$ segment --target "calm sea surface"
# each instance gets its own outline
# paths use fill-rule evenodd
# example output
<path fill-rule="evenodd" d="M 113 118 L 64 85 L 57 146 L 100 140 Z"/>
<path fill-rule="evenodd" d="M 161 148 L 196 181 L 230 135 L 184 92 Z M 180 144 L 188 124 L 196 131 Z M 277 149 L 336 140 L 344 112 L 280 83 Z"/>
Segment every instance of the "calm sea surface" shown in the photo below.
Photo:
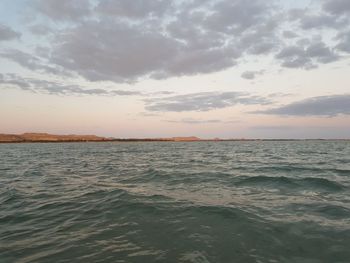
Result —
<path fill-rule="evenodd" d="M 0 262 L 166 262 L 192 262 L 196 263 L 217 262 L 273 262 L 315 263 L 320 262 L 350 262 L 350 142 L 310 141 L 306 142 L 208 142 L 186 143 L 91 143 L 47 144 L 0 144 Z"/>

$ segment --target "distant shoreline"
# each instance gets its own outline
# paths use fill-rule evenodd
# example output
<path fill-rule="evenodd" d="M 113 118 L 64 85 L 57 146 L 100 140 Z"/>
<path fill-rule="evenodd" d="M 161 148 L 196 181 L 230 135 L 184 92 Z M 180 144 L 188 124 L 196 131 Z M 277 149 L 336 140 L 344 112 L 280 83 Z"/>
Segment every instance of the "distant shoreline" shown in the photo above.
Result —
<path fill-rule="evenodd" d="M 238 139 L 222 139 L 218 138 L 212 139 L 202 139 L 194 136 L 190 137 L 183 137 L 161 138 L 113 138 L 101 137 L 94 135 L 55 135 L 44 133 L 25 133 L 23 134 L 0 134 L 0 143 L 67 143 L 71 143 L 94 142 L 222 142 L 235 141 L 239 142 L 260 141 L 350 141 L 350 139 L 324 139 L 320 138 L 316 139 L 246 139 L 242 138 Z"/>

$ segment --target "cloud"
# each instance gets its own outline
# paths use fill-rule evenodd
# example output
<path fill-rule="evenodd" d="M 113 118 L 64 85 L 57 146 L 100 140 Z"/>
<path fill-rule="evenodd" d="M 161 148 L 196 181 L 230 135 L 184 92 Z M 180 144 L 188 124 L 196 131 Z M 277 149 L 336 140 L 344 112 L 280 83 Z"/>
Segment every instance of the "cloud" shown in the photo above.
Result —
<path fill-rule="evenodd" d="M 51 28 L 45 25 L 39 24 L 35 24 L 37 25 L 33 25 L 29 26 L 29 29 L 31 33 L 35 35 L 42 36 L 49 34 L 52 30 Z"/>
<path fill-rule="evenodd" d="M 39 17 L 29 29 L 35 35 L 46 37 L 49 43 L 47 54 L 31 53 L 25 62 L 22 54 L 8 54 L 8 58 L 13 60 L 28 68 L 59 74 L 66 72 L 83 77 L 90 81 L 112 81 L 116 83 L 132 83 L 145 79 L 164 79 L 174 77 L 213 73 L 229 69 L 244 63 L 251 56 L 256 57 L 272 55 L 281 66 L 291 68 L 311 69 L 325 63 L 334 62 L 343 58 L 340 54 L 346 50 L 347 39 L 338 38 L 335 42 L 329 40 L 329 35 L 345 31 L 350 23 L 346 15 L 348 6 L 348 0 L 324 0 L 318 4 L 318 8 L 310 8 L 292 10 L 283 5 L 283 1 L 245 0 L 190 0 L 186 1 L 168 0 L 135 0 L 131 1 L 121 0 L 36 0 L 27 2 Z M 324 36 L 327 41 L 312 39 L 316 35 Z M 300 45 L 300 40 L 309 41 L 309 45 Z M 248 73 L 244 75 L 251 79 L 257 74 Z"/>
<path fill-rule="evenodd" d="M 335 52 L 334 50 L 326 46 L 322 41 L 316 41 L 318 42 L 311 43 L 307 46 L 300 45 L 288 46 L 282 49 L 275 57 L 282 61 L 282 66 L 289 68 L 303 68 L 308 69 L 312 68 L 317 67 L 318 63 L 323 64 L 333 62 L 339 60 L 339 56 Z"/>
<path fill-rule="evenodd" d="M 68 85 L 57 82 L 51 81 L 28 78 L 23 78 L 17 75 L 11 74 L 3 75 L 5 74 L 0 74 L 0 87 L 9 88 L 15 87 L 22 90 L 29 91 L 36 93 L 41 93 L 53 95 L 88 95 L 111 96 L 123 96 L 142 95 L 142 93 L 137 91 L 113 90 L 104 89 L 100 88 L 92 89 L 72 84 Z"/>
<path fill-rule="evenodd" d="M 337 39 L 341 40 L 340 41 L 336 47 L 336 49 L 337 49 L 343 52 L 350 53 L 350 29 L 349 31 L 341 32 L 337 35 Z"/>
<path fill-rule="evenodd" d="M 229 33 L 240 33 L 261 23 L 265 23 L 267 18 L 271 15 L 271 5 L 265 1 L 258 0 L 252 1 L 236 0 L 231 1 L 220 1 L 216 2 L 210 9 L 210 14 L 205 19 L 204 24 L 209 28 L 213 30 L 218 32 Z"/>
<path fill-rule="evenodd" d="M 259 71 L 247 71 L 242 73 L 241 77 L 245 79 L 251 80 L 255 79 L 258 75 L 262 75 L 264 72 L 263 70 Z"/>
<path fill-rule="evenodd" d="M 31 90 L 31 86 L 29 82 L 24 79 L 12 74 L 6 76 L 6 75 L 0 73 L 0 85 L 3 86 L 14 86 L 23 90 Z"/>
<path fill-rule="evenodd" d="M 287 39 L 297 38 L 298 36 L 295 32 L 287 30 L 283 31 L 283 36 Z"/>
<path fill-rule="evenodd" d="M 163 120 L 161 121 L 170 123 L 187 124 L 193 125 L 204 124 L 216 124 L 220 123 L 223 124 L 234 124 L 241 123 L 241 121 L 237 120 L 229 120 L 211 119 L 204 119 L 186 118 L 182 118 L 184 119 L 176 120 Z M 158 116 L 160 115 L 155 115 Z"/>
<path fill-rule="evenodd" d="M 15 62 L 16 63 L 17 63 L 23 67 L 31 70 L 43 72 L 57 75 L 61 75 L 70 76 L 71 74 L 66 71 L 60 67 L 59 67 L 55 65 L 48 65 L 47 61 L 46 61 L 41 57 L 40 57 L 14 49 L 7 49 L 3 51 L 0 51 L 0 57 L 2 57 Z"/>
<path fill-rule="evenodd" d="M 254 126 L 250 127 L 251 129 L 264 130 L 289 130 L 294 128 L 296 127 L 284 125 L 275 126 L 261 125 L 259 126 Z"/>
<path fill-rule="evenodd" d="M 300 21 L 301 27 L 302 29 L 307 30 L 312 29 L 325 27 L 334 28 L 340 28 L 344 26 L 344 25 L 347 21 L 343 19 L 336 18 L 332 16 L 322 14 L 320 15 L 304 15 Z"/>
<path fill-rule="evenodd" d="M 297 22 L 300 29 L 308 31 L 315 30 L 332 29 L 337 30 L 342 28 L 346 28 L 349 22 L 348 18 L 345 16 L 338 15 L 330 13 L 326 10 L 323 5 L 323 11 L 316 8 L 296 9 L 292 9 L 287 12 L 287 16 L 290 21 Z M 324 0 L 320 0 L 321 7 Z M 318 31 L 319 34 L 323 32 Z"/>
<path fill-rule="evenodd" d="M 320 63 L 329 63 L 335 61 L 337 61 L 339 57 L 332 49 L 328 47 L 322 42 L 317 42 L 310 45 L 310 46 L 306 48 L 306 54 L 309 58 L 314 59 L 315 59 Z"/>
<path fill-rule="evenodd" d="M 128 1 L 119 0 L 115 1 L 105 0 L 96 2 L 96 7 L 92 8 L 85 2 L 80 9 L 74 1 L 42 1 L 37 1 L 38 10 L 53 20 L 68 19 L 72 20 L 76 17 L 74 26 L 62 26 L 62 30 L 58 31 L 54 43 L 51 47 L 50 63 L 64 68 L 68 71 L 76 73 L 91 81 L 101 81 L 108 80 L 120 83 L 126 82 L 131 83 L 143 78 L 161 79 L 176 76 L 203 74 L 221 71 L 235 66 L 238 60 L 246 52 L 257 54 L 267 54 L 274 48 L 274 33 L 272 29 L 277 25 L 275 19 L 270 16 L 274 12 L 266 2 L 261 0 L 251 1 L 238 0 L 230 1 L 223 0 L 217 1 L 199 1 L 195 0 L 187 2 L 158 0 L 154 1 L 146 1 L 142 0 Z M 241 39 L 245 39 L 245 43 L 241 43 Z"/>
<path fill-rule="evenodd" d="M 142 112 L 138 114 L 139 116 L 146 117 L 156 117 L 160 116 L 160 114 L 147 112 Z"/>
<path fill-rule="evenodd" d="M 0 24 L 0 41 L 5 41 L 12 40 L 20 38 L 21 34 L 15 31 L 9 27 L 5 25 Z"/>
<path fill-rule="evenodd" d="M 146 110 L 150 111 L 163 112 L 174 112 L 197 111 L 207 111 L 229 107 L 240 104 L 245 105 L 263 105 L 271 103 L 268 99 L 262 97 L 254 96 L 246 93 L 238 92 L 202 92 L 200 93 L 195 93 L 183 95 L 180 95 L 162 98 L 149 99 L 145 100 L 146 104 Z"/>
<path fill-rule="evenodd" d="M 57 49 L 53 50 L 52 62 L 65 68 L 76 72 L 91 81 L 110 80 L 117 82 L 127 82 L 134 81 L 139 77 L 167 67 L 168 60 L 174 59 L 180 47 L 176 40 L 163 35 L 159 32 L 152 31 L 146 32 L 140 27 L 120 22 L 88 22 L 81 25 L 60 35 L 57 40 Z"/>
<path fill-rule="evenodd" d="M 296 102 L 276 108 L 260 111 L 256 111 L 252 113 L 277 115 L 296 116 L 335 116 L 343 114 L 348 116 L 350 113 L 350 97 L 349 93 L 344 95 L 339 95 L 325 96 L 315 97 Z"/>
<path fill-rule="evenodd" d="M 183 118 L 185 119 L 177 120 L 163 120 L 163 122 L 174 123 L 191 124 L 210 124 L 221 123 L 222 121 L 218 119 L 213 119 L 205 120 L 199 119 L 187 118 Z"/>
<path fill-rule="evenodd" d="M 297 68 L 301 67 L 306 68 L 311 68 L 312 66 L 311 59 L 306 56 L 305 55 L 305 51 L 302 47 L 296 46 L 287 46 L 278 53 L 275 57 L 278 59 L 282 61 L 282 66 L 290 68 Z"/>
<path fill-rule="evenodd" d="M 42 14 L 54 20 L 66 20 L 75 21 L 86 16 L 90 14 L 90 0 L 58 0 L 60 1 L 54 0 L 34 0 L 34 8 Z"/>
<path fill-rule="evenodd" d="M 296 95 L 291 93 L 287 93 L 275 92 L 277 93 L 272 93 L 267 95 L 268 98 L 279 98 L 292 96 Z"/>
<path fill-rule="evenodd" d="M 324 11 L 328 12 L 334 15 L 350 14 L 350 2 L 347 0 L 325 0 L 324 3 L 323 7 Z"/>
<path fill-rule="evenodd" d="M 138 0 L 127 1 L 123 0 L 105 0 L 99 2 L 96 8 L 96 11 L 105 15 L 109 15 L 114 16 L 130 18 L 134 19 L 137 18 L 143 18 L 149 16 L 158 16 L 164 14 L 167 9 L 170 8 L 172 1 L 166 0 L 154 0 L 150 1 Z"/>

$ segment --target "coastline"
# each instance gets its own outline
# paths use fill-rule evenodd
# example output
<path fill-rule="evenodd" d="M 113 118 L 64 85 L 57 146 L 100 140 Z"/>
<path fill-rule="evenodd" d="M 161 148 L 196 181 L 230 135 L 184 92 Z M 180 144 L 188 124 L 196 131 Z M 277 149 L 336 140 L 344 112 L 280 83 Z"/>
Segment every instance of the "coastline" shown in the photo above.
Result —
<path fill-rule="evenodd" d="M 25 133 L 23 134 L 0 134 L 0 144 L 9 143 L 71 143 L 94 142 L 99 142 L 97 143 L 106 142 L 236 142 L 269 141 L 350 141 L 350 139 L 325 139 L 321 138 L 311 139 L 292 139 L 294 138 L 282 139 L 278 138 L 274 139 L 263 139 L 255 138 L 251 139 L 241 138 L 219 139 L 221 138 L 207 139 L 202 139 L 194 136 L 186 137 L 157 138 L 120 138 L 102 137 L 94 135 L 55 135 L 44 133 Z"/>

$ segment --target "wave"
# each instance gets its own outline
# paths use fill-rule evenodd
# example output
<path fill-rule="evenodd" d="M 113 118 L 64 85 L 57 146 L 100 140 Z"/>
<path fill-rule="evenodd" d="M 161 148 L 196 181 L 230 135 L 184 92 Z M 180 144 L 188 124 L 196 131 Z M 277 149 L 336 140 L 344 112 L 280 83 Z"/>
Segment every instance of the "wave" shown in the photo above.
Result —
<path fill-rule="evenodd" d="M 348 220 L 350 217 L 350 208 L 345 207 L 341 205 L 325 203 L 324 202 L 318 203 L 314 202 L 309 204 L 297 203 L 288 205 L 286 208 L 291 214 L 293 211 L 297 213 L 301 213 L 309 215 L 311 214 L 320 217 L 322 217 L 330 219 L 341 220 L 343 219 Z"/>
<path fill-rule="evenodd" d="M 347 187 L 339 183 L 324 178 L 310 177 L 298 179 L 296 178 L 290 178 L 283 176 L 274 177 L 270 176 L 253 176 L 247 178 L 241 179 L 235 184 L 238 186 L 247 186 L 262 187 L 266 187 L 283 188 L 293 190 L 301 190 L 324 191 L 331 191 L 329 192 L 338 191 L 342 191 Z"/>

